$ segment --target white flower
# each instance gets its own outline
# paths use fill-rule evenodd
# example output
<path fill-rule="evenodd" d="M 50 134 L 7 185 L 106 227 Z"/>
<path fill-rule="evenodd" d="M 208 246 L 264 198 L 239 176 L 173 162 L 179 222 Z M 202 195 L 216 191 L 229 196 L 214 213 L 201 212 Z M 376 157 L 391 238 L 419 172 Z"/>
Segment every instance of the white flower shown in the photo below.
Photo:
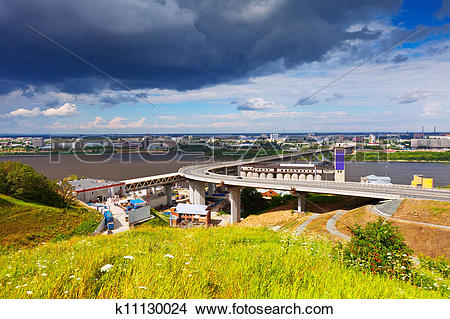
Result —
<path fill-rule="evenodd" d="M 81 278 L 76 278 L 76 280 L 81 280 Z"/>
<path fill-rule="evenodd" d="M 191 263 L 189 262 L 185 262 L 185 265 L 189 265 Z"/>
<path fill-rule="evenodd" d="M 44 276 L 47 276 L 47 273 L 43 273 L 40 275 Z"/>
<path fill-rule="evenodd" d="M 387 253 L 387 255 L 391 255 L 391 253 Z"/>
<path fill-rule="evenodd" d="M 103 272 L 107 272 L 114 266 L 110 264 L 108 264 L 104 265 L 103 267 L 101 267 L 100 271 Z"/>
<path fill-rule="evenodd" d="M 64 291 L 64 294 L 66 294 L 70 291 Z"/>
<path fill-rule="evenodd" d="M 76 276 L 73 275 L 69 276 L 69 278 L 76 278 L 74 277 Z"/>
<path fill-rule="evenodd" d="M 19 285 L 14 288 L 17 289 L 21 287 L 21 285 Z"/>
<path fill-rule="evenodd" d="M 173 259 L 175 257 L 173 255 L 168 254 L 164 255 L 165 258 L 169 258 Z"/>
<path fill-rule="evenodd" d="M 124 259 L 134 260 L 135 258 L 132 256 L 124 256 Z"/>
<path fill-rule="evenodd" d="M 406 267 L 405 266 L 401 266 L 401 269 L 406 269 Z"/>
<path fill-rule="evenodd" d="M 143 289 L 147 290 L 148 288 L 144 286 L 139 286 L 138 289 Z"/>
<path fill-rule="evenodd" d="M 10 277 L 10 274 L 6 274 L 6 277 Z"/>
<path fill-rule="evenodd" d="M 27 294 L 30 295 L 34 292 L 32 291 L 27 291 Z"/>

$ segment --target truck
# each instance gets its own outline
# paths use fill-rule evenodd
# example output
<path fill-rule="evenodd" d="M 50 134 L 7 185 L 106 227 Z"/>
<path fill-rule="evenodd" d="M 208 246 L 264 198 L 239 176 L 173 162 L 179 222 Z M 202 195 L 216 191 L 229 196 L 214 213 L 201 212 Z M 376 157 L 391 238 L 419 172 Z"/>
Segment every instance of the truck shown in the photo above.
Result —
<path fill-rule="evenodd" d="M 114 228 L 114 220 L 112 215 L 110 211 L 108 210 L 106 211 L 104 211 L 104 216 L 108 231 L 109 230 L 113 230 Z"/>

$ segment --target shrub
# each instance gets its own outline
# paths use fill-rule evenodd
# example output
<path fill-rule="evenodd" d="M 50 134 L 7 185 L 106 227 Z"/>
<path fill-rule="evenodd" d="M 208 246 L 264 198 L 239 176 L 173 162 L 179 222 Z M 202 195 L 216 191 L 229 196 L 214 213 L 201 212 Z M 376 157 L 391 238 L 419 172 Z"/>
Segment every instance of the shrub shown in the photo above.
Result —
<path fill-rule="evenodd" d="M 375 222 L 369 223 L 364 227 L 357 225 L 348 228 L 353 235 L 350 242 L 343 248 L 343 260 L 346 265 L 356 268 L 364 272 L 385 275 L 391 278 L 398 278 L 404 280 L 411 280 L 412 265 L 410 255 L 412 251 L 405 243 L 397 227 L 380 218 Z"/>
<path fill-rule="evenodd" d="M 281 195 L 275 196 L 272 197 L 269 204 L 269 207 L 272 208 L 278 207 L 286 204 L 296 198 L 294 195 L 290 194 L 286 194 L 282 196 Z"/>
<path fill-rule="evenodd" d="M 45 204 L 56 207 L 66 207 L 70 205 L 72 201 L 68 201 L 72 193 L 70 188 L 67 183 L 63 183 L 64 189 L 56 182 L 49 179 L 45 176 L 37 172 L 30 166 L 19 162 L 9 161 L 0 163 L 0 193 L 19 199 Z"/>
<path fill-rule="evenodd" d="M 242 217 L 246 217 L 250 213 L 255 213 L 266 208 L 266 202 L 263 198 L 261 194 L 255 188 L 245 187 L 241 189 L 241 203 L 243 211 Z"/>
<path fill-rule="evenodd" d="M 420 256 L 419 259 L 421 265 L 430 270 L 441 274 L 446 278 L 448 278 L 450 274 L 450 260 L 443 256 L 435 258 L 433 258 L 426 256 Z"/>

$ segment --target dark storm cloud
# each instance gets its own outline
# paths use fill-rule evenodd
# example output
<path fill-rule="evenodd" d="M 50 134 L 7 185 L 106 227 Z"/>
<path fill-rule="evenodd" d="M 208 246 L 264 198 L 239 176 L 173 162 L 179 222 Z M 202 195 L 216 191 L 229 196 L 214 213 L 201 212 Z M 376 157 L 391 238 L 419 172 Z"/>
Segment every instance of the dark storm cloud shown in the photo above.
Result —
<path fill-rule="evenodd" d="M 0 94 L 21 86 L 33 85 L 37 86 L 52 85 L 65 92 L 72 93 L 94 93 L 106 88 L 123 89 L 68 53 L 27 28 L 27 24 L 45 34 L 105 72 L 118 79 L 131 88 L 164 88 L 181 90 L 194 89 L 223 82 L 237 80 L 272 69 L 279 61 L 284 69 L 304 63 L 323 60 L 326 53 L 340 46 L 348 39 L 375 39 L 379 34 L 365 28 L 359 31 L 348 32 L 348 27 L 358 23 L 365 23 L 381 15 L 395 12 L 401 4 L 401 0 L 328 0 L 318 1 L 296 0 L 291 1 L 213 0 L 165 0 L 158 1 L 62 0 L 0 0 L 0 39 L 2 46 L 0 53 Z"/>
<path fill-rule="evenodd" d="M 133 97 L 129 96 L 117 95 L 113 96 L 105 96 L 101 98 L 100 98 L 99 102 L 102 103 L 106 104 L 115 105 L 123 103 L 130 103 L 137 102 L 137 99 Z"/>
<path fill-rule="evenodd" d="M 450 0 L 442 0 L 441 7 L 436 13 L 436 15 L 439 19 L 443 19 L 450 16 Z"/>
<path fill-rule="evenodd" d="M 392 60 L 393 63 L 400 63 L 404 62 L 408 60 L 408 57 L 404 55 L 400 55 L 402 54 L 395 56 Z"/>

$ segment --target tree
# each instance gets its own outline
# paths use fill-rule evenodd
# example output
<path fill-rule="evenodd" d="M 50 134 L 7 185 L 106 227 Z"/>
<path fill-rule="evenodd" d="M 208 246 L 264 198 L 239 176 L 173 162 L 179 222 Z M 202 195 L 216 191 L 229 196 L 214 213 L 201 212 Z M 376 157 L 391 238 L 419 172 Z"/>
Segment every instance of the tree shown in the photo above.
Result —
<path fill-rule="evenodd" d="M 63 180 L 58 183 L 58 191 L 59 195 L 63 198 L 64 202 L 68 205 L 74 204 L 75 202 L 76 197 L 74 191 L 74 187 L 68 182 L 72 179 L 66 178 L 63 179 Z"/>
<path fill-rule="evenodd" d="M 30 166 L 19 162 L 8 161 L 0 163 L 0 193 L 23 200 L 37 202 L 57 207 L 65 207 L 71 204 L 70 202 L 66 202 L 65 198 L 60 194 L 60 187 L 56 182 L 37 172 Z"/>
<path fill-rule="evenodd" d="M 248 216 L 248 213 L 252 213 L 251 212 L 255 213 L 265 208 L 266 204 L 266 203 L 262 196 L 255 188 L 245 187 L 241 189 L 241 203 L 244 215 L 242 217 Z"/>

